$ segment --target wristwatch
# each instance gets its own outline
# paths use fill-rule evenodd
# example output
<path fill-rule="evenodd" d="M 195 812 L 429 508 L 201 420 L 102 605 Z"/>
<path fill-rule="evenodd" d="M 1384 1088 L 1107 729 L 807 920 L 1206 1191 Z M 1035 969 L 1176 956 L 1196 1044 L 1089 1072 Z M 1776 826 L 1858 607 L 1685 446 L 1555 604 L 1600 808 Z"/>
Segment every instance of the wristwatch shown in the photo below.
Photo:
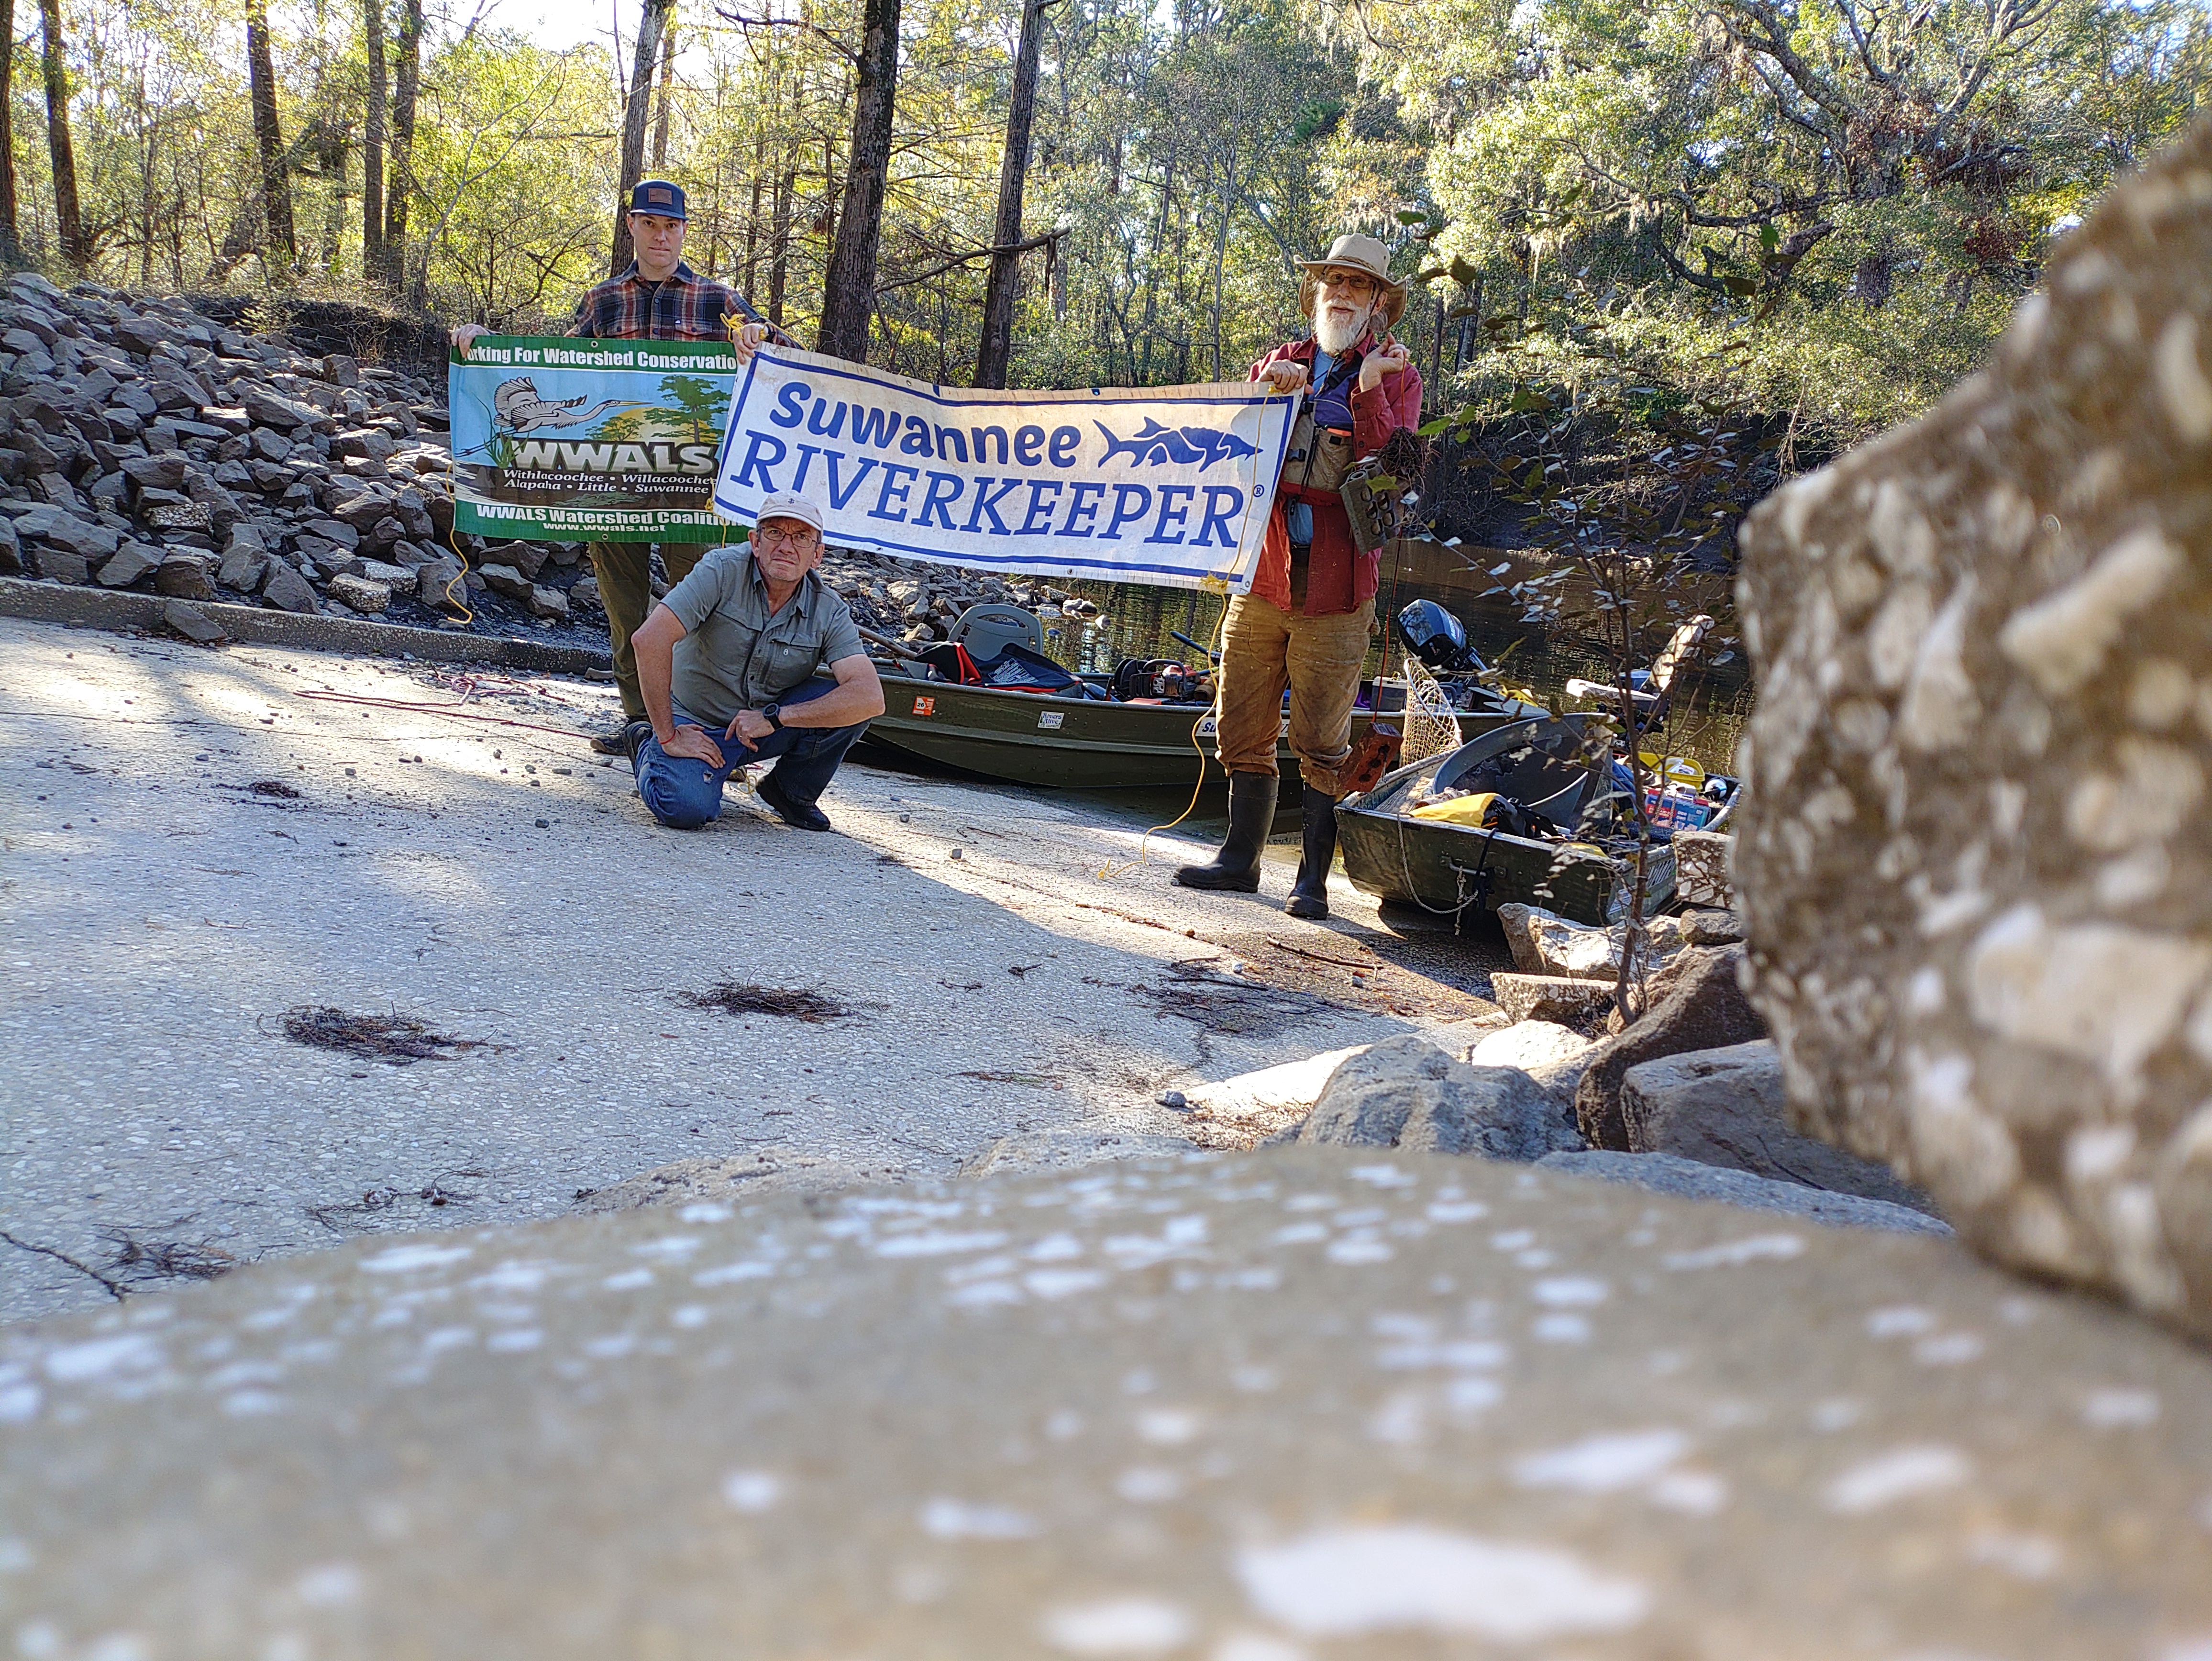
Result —
<path fill-rule="evenodd" d="M 760 712 L 769 722 L 772 731 L 781 730 L 783 724 L 781 719 L 781 703 L 773 703 L 763 709 Z"/>

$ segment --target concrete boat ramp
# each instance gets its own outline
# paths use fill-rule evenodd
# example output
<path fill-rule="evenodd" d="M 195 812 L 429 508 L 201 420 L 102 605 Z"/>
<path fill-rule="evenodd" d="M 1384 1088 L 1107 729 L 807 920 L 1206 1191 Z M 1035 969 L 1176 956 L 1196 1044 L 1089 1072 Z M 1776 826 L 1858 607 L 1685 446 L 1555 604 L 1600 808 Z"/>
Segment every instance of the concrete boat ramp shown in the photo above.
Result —
<path fill-rule="evenodd" d="M 736 791 L 723 820 L 696 834 L 654 826 L 620 764 L 603 766 L 578 738 L 616 718 L 612 690 L 580 678 L 252 646 L 224 648 L 1 620 L 1 1070 L 8 1079 L 0 1318 L 21 1319 L 369 1232 L 535 1220 L 668 1194 L 672 1165 L 684 1192 L 946 1176 L 994 1148 L 1002 1165 L 1127 1151 L 1189 1131 L 1161 1093 L 1321 1050 L 1482 1016 L 1486 951 L 1439 934 L 1397 936 L 1339 879 L 1341 919 L 1320 928 L 1281 915 L 1291 867 L 1273 868 L 1261 901 L 1172 889 L 1167 871 L 1200 844 L 1185 833 L 1156 837 L 1134 865 L 1146 815 L 1132 808 L 848 765 L 827 797 L 834 835 L 789 830 Z M 324 1050 L 286 1036 L 303 1010 L 416 1020 L 454 1044 L 420 1059 Z M 712 998 L 722 986 L 814 994 L 826 1019 L 726 1013 Z"/>

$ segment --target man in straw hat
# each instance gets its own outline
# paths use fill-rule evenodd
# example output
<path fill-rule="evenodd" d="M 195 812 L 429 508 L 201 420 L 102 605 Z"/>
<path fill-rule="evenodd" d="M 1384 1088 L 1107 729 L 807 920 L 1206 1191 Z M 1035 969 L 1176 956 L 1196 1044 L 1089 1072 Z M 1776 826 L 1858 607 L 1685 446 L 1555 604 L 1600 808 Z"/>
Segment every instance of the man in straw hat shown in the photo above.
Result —
<path fill-rule="evenodd" d="M 1173 880 L 1187 887 L 1254 892 L 1278 796 L 1277 744 L 1283 689 L 1290 688 L 1289 739 L 1303 774 L 1304 855 L 1285 910 L 1300 918 L 1327 916 L 1326 885 L 1335 848 L 1338 771 L 1350 755 L 1351 715 L 1373 622 L 1378 556 L 1357 551 L 1341 495 L 1286 481 L 1279 492 L 1251 591 L 1231 599 L 1227 617 L 1216 753 L 1230 777 L 1229 830 L 1224 845 L 1211 863 L 1179 868 Z M 1407 348 L 1388 334 L 1405 309 L 1407 289 L 1389 277 L 1388 248 L 1376 238 L 1355 234 L 1338 237 L 1325 259 L 1301 262 L 1300 311 L 1314 322 L 1313 338 L 1274 347 L 1249 372 L 1282 393 L 1311 392 L 1315 428 L 1350 434 L 1354 459 L 1374 455 L 1397 429 L 1419 429 L 1423 386 Z"/>

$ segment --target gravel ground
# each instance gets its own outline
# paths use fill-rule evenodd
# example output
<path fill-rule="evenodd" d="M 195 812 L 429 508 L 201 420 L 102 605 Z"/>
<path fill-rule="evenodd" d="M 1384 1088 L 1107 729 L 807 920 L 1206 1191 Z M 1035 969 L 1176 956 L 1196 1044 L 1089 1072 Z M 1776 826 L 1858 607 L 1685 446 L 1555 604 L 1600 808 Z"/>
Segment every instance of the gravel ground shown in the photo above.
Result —
<path fill-rule="evenodd" d="M 653 826 L 621 767 L 604 768 L 574 737 L 612 720 L 611 689 L 550 677 L 484 676 L 469 709 L 553 732 L 307 697 L 320 691 L 422 705 L 459 697 L 456 672 L 265 648 L 222 650 L 0 620 L 0 1320 L 59 1313 L 365 1232 L 549 1218 L 672 1161 L 750 1159 L 763 1185 L 949 1175 L 1006 1135 L 1173 1135 L 1182 1123 L 1158 1093 L 1322 1050 L 1480 1017 L 1501 942 L 1378 927 L 1374 906 L 1338 879 L 1339 917 L 1316 927 L 1280 915 L 1295 851 L 1278 849 L 1261 897 L 1194 896 L 1165 880 L 1199 840 L 1155 837 L 1146 864 L 1129 869 L 1145 816 L 1108 805 L 848 764 L 825 800 L 838 835 L 789 830 L 736 793 L 721 823 L 688 835 Z M 288 1037 L 300 1010 L 410 1019 L 466 1046 L 414 1060 L 348 1055 Z M 819 993 L 851 1012 L 829 1022 L 690 1007 L 683 999 L 727 983 Z"/>

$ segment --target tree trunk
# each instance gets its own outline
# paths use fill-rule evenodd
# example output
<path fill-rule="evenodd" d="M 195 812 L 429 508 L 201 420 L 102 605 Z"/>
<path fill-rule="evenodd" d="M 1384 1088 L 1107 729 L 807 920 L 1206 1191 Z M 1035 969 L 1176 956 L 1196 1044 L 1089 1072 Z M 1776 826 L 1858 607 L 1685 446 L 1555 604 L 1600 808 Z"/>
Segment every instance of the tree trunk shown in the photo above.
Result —
<path fill-rule="evenodd" d="M 746 223 L 744 265 L 744 291 L 749 297 L 756 292 L 757 284 L 759 246 L 758 228 L 764 179 L 757 170 L 760 159 L 757 148 L 754 174 L 750 184 L 749 209 Z"/>
<path fill-rule="evenodd" d="M 422 0 L 403 0 L 397 40 L 398 58 L 392 97 L 383 243 L 385 257 L 395 276 L 404 268 L 410 194 L 412 184 L 411 149 L 415 130 L 420 75 L 421 39 L 423 25 Z"/>
<path fill-rule="evenodd" d="M 341 141 L 333 142 L 325 153 L 323 170 L 326 178 L 334 178 L 335 184 L 326 209 L 319 262 L 328 277 L 336 278 L 341 271 L 342 249 L 349 192 L 350 145 Z"/>
<path fill-rule="evenodd" d="M 860 52 L 849 164 L 836 237 L 826 277 L 817 351 L 853 361 L 865 362 L 875 300 L 875 276 L 891 146 L 899 42 L 900 0 L 863 0 L 863 38 Z"/>
<path fill-rule="evenodd" d="M 1160 188 L 1160 209 L 1147 264 L 1140 348 L 1131 348 L 1131 375 L 1135 384 L 1148 385 L 1158 322 L 1158 262 L 1166 240 L 1171 214 L 1179 146 L 1171 129 Z"/>
<path fill-rule="evenodd" d="M 672 23 L 664 34 L 660 58 L 659 106 L 653 144 L 653 167 L 656 174 L 662 174 L 666 167 L 672 88 L 673 64 L 678 30 Z"/>
<path fill-rule="evenodd" d="M 21 260 L 13 147 L 12 113 L 12 76 L 15 15 L 14 0 L 0 0 L 0 260 L 14 265 Z"/>
<path fill-rule="evenodd" d="M 1048 0 L 1024 0 L 1013 79 L 975 385 L 980 388 L 1004 388 L 1011 352 L 1011 338 L 1021 256 L 1014 248 L 1022 240 L 1024 198 L 1044 15 Z"/>
<path fill-rule="evenodd" d="M 618 276 L 634 262 L 635 249 L 628 225 L 628 204 L 632 190 L 643 176 L 646 139 L 654 70 L 662 33 L 675 0 L 645 0 L 635 48 L 623 130 L 616 232 L 611 252 L 610 276 Z"/>
<path fill-rule="evenodd" d="M 1225 250 L 1237 177 L 1237 158 L 1232 150 L 1228 163 L 1222 202 L 1221 215 L 1214 252 L 1212 301 L 1210 313 L 1212 343 L 1212 380 L 1221 381 L 1223 370 L 1221 325 Z"/>
<path fill-rule="evenodd" d="M 74 267 L 84 266 L 88 255 L 79 204 L 68 113 L 68 90 L 59 0 L 40 0 L 41 10 L 44 80 L 47 106 L 49 147 L 52 169 L 60 249 L 64 259 Z"/>
<path fill-rule="evenodd" d="M 137 208 L 141 287 L 150 289 L 152 283 L 152 259 L 155 230 L 156 180 L 162 125 L 157 114 L 145 123 Z M 149 111 L 145 69 L 143 61 L 137 72 L 135 93 L 139 110 Z M 0 33 L 0 41 L 12 48 L 12 34 Z"/>
<path fill-rule="evenodd" d="M 787 169 L 778 179 L 775 191 L 771 242 L 771 269 L 768 313 L 769 322 L 780 327 L 783 325 L 793 197 L 796 182 L 796 170 Z"/>
<path fill-rule="evenodd" d="M 270 243 L 288 267 L 297 264 L 297 252 L 289 189 L 279 122 L 265 0 L 246 0 L 246 35 L 251 103 L 263 174 L 265 218 Z M 45 0 L 52 13 L 58 14 L 58 0 Z"/>
<path fill-rule="evenodd" d="M 383 163 L 386 136 L 386 115 L 387 102 L 386 63 L 382 0 L 362 0 L 368 82 L 363 145 L 363 276 L 373 283 L 391 280 L 384 242 L 385 210 Z"/>

